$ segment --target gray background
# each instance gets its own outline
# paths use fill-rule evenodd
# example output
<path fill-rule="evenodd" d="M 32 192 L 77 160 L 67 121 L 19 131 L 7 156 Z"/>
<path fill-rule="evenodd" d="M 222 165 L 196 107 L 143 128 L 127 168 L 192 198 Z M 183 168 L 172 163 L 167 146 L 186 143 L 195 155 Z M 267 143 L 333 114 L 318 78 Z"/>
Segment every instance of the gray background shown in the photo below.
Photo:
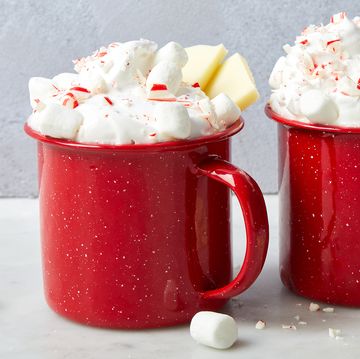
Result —
<path fill-rule="evenodd" d="M 52 77 L 60 72 L 72 71 L 72 59 L 88 54 L 100 46 L 115 41 L 126 41 L 143 37 L 156 41 L 161 45 L 173 39 L 185 46 L 196 44 L 216 44 L 223 42 L 230 52 L 239 51 L 247 58 L 253 71 L 262 97 L 260 101 L 244 113 L 246 128 L 233 140 L 233 161 L 247 171 L 257 180 L 264 192 L 277 192 L 276 126 L 263 115 L 263 107 L 269 95 L 267 79 L 274 63 L 281 54 L 283 44 L 293 41 L 295 37 L 308 23 L 327 23 L 331 14 L 346 10 L 350 16 L 360 15 L 360 0 L 311 0 L 265 1 L 255 0 L 233 1 L 198 0 L 188 1 L 153 0 L 147 1 L 123 0 L 111 0 L 79 1 L 73 0 L 46 0 L 30 1 L 0 0 L 0 93 L 1 115 L 0 146 L 0 197 L 36 196 L 36 161 L 34 141 L 23 135 L 22 126 L 31 109 L 28 100 L 27 81 L 32 76 Z"/>

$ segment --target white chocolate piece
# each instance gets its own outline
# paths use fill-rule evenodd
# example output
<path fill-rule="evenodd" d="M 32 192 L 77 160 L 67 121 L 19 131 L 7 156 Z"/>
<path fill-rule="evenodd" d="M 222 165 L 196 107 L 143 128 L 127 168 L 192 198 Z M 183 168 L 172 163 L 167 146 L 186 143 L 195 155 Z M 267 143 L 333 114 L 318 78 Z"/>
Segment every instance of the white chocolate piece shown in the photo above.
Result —
<path fill-rule="evenodd" d="M 338 109 L 336 105 L 332 99 L 321 91 L 313 89 L 306 92 L 301 96 L 299 105 L 300 105 L 300 112 L 312 122 L 323 124 L 330 124 L 335 123 L 337 119 L 339 114 Z"/>
<path fill-rule="evenodd" d="M 216 46 L 199 45 L 190 47 L 185 49 L 187 53 L 188 57 L 188 61 L 184 67 L 182 71 L 183 75 L 183 81 L 191 85 L 199 83 L 201 88 L 205 89 L 210 80 L 227 54 L 228 52 L 222 43 Z"/>
<path fill-rule="evenodd" d="M 170 102 L 159 102 L 156 106 L 154 112 L 155 120 L 156 118 L 155 126 L 158 132 L 163 134 L 171 139 L 172 138 L 183 139 L 187 138 L 190 134 L 191 130 L 191 124 L 188 112 L 184 106 L 178 103 Z"/>
<path fill-rule="evenodd" d="M 56 87 L 62 90 L 68 89 L 75 86 L 79 86 L 79 75 L 74 73 L 62 73 L 55 76 L 54 76 L 52 80 Z"/>
<path fill-rule="evenodd" d="M 165 85 L 170 92 L 175 95 L 179 88 L 182 79 L 182 75 L 181 70 L 179 67 L 172 63 L 164 62 L 160 62 L 152 69 L 147 79 L 146 84 L 147 90 L 150 92 L 154 84 L 161 84 Z"/>
<path fill-rule="evenodd" d="M 314 312 L 318 311 L 320 308 L 320 306 L 316 303 L 310 303 L 309 307 L 309 311 Z"/>
<path fill-rule="evenodd" d="M 166 45 L 159 49 L 155 55 L 154 62 L 155 65 L 163 61 L 166 62 L 174 63 L 176 65 L 181 68 L 184 67 L 188 60 L 188 56 L 184 48 L 179 44 L 175 42 L 170 42 L 166 44 Z"/>
<path fill-rule="evenodd" d="M 51 97 L 52 95 L 57 93 L 58 91 L 51 80 L 46 78 L 38 77 L 32 77 L 29 81 L 28 87 L 29 87 L 30 100 L 32 108 L 36 110 L 38 104 L 40 100 L 41 102 L 48 97 Z"/>
<path fill-rule="evenodd" d="M 241 110 L 239 108 L 228 96 L 223 93 L 221 93 L 211 100 L 212 104 L 213 104 L 218 123 L 221 125 L 219 126 L 226 128 L 232 124 L 237 120 L 238 120 L 241 114 Z"/>
<path fill-rule="evenodd" d="M 193 339 L 199 343 L 205 345 L 218 349 L 226 349 L 232 346 L 238 338 L 238 332 L 236 323 L 231 316 L 219 313 L 207 311 L 200 311 L 192 319 L 190 326 L 190 333 Z"/>
<path fill-rule="evenodd" d="M 214 98 L 221 93 L 225 93 L 227 95 L 243 110 L 255 102 L 259 98 L 259 94 L 256 88 L 254 78 L 246 61 L 240 54 L 236 53 L 224 62 L 220 67 L 206 88 L 205 91 L 210 98 Z"/>
<path fill-rule="evenodd" d="M 325 307 L 327 308 L 323 308 L 322 311 L 328 313 L 333 313 L 334 312 L 334 308 L 330 307 Z"/>
<path fill-rule="evenodd" d="M 49 103 L 45 108 L 45 109 L 40 112 L 38 120 L 39 122 L 39 128 L 40 132 L 46 135 L 53 137 L 60 138 L 75 139 L 78 130 L 83 121 L 82 115 L 78 112 L 67 108 L 61 105 L 53 103 Z"/>

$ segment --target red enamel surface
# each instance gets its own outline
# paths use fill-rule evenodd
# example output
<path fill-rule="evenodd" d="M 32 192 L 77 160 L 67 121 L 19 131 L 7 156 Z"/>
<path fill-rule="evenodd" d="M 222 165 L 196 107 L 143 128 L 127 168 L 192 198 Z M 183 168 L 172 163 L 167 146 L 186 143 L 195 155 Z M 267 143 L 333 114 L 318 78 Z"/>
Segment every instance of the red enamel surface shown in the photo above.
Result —
<path fill-rule="evenodd" d="M 301 123 L 283 118 L 275 113 L 267 105 L 266 112 L 269 117 L 278 122 L 279 154 L 280 236 L 280 272 L 283 283 L 290 289 L 300 295 L 329 303 L 356 306 L 360 306 L 360 169 L 360 128 L 342 128 Z"/>
<path fill-rule="evenodd" d="M 151 144 L 117 146 L 84 144 L 47 137 L 35 132 L 26 125 L 24 130 L 38 141 L 40 215 L 45 295 L 48 303 L 53 310 L 66 317 L 85 324 L 115 328 L 138 328 L 167 326 L 188 322 L 198 310 L 217 310 L 226 303 L 227 298 L 241 293 L 255 280 L 262 268 L 266 255 L 268 236 L 268 227 L 265 207 L 261 192 L 252 178 L 227 162 L 229 158 L 229 137 L 239 131 L 244 124 L 240 121 L 222 133 L 193 140 Z M 247 251 L 243 267 L 235 280 L 231 281 L 230 225 L 229 188 L 236 193 L 244 210 L 247 233 Z"/>

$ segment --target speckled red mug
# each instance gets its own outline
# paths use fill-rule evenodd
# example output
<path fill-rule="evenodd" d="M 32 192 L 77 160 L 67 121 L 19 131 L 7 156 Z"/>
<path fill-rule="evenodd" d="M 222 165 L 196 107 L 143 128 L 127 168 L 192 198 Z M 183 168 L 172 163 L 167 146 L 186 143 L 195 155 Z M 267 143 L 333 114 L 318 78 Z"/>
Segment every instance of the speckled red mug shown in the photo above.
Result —
<path fill-rule="evenodd" d="M 265 204 L 259 187 L 249 175 L 229 163 L 229 138 L 244 127 L 240 119 L 232 127 L 221 133 L 198 139 L 154 144 L 113 146 L 105 145 L 83 144 L 43 136 L 25 125 L 25 131 L 38 142 L 40 218 L 45 296 L 49 306 L 59 314 L 85 324 L 114 328 L 139 328 L 167 326 L 187 322 L 198 310 L 218 310 L 229 298 L 242 292 L 251 285 L 261 271 L 266 255 L 268 243 L 268 225 Z M 243 265 L 235 279 L 231 281 L 232 272 L 230 242 L 229 203 L 229 189 L 233 190 L 240 202 L 245 220 L 247 248 Z"/>
<path fill-rule="evenodd" d="M 284 285 L 299 295 L 334 304 L 360 306 L 360 128 L 342 128 L 302 123 L 284 118 L 274 113 L 268 105 L 265 113 L 278 124 L 279 162 L 280 236 L 280 275 Z"/>

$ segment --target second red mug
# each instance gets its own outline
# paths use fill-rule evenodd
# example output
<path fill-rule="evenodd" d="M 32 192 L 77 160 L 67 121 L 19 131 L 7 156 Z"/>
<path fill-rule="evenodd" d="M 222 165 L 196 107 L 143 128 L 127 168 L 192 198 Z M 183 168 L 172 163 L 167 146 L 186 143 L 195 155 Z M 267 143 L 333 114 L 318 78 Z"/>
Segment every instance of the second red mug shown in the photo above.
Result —
<path fill-rule="evenodd" d="M 38 141 L 40 215 L 44 286 L 47 302 L 54 311 L 72 320 L 91 325 L 113 328 L 139 328 L 167 326 L 188 322 L 198 310 L 217 310 L 231 297 L 239 294 L 249 287 L 259 275 L 265 260 L 268 243 L 268 223 L 265 205 L 260 189 L 250 176 L 228 162 L 230 154 L 229 138 L 242 129 L 243 123 L 240 119 L 229 129 L 221 133 L 193 140 L 144 145 L 124 145 L 118 146 L 83 144 L 43 136 L 25 125 L 26 132 Z M 246 254 L 241 270 L 233 280 L 231 259 L 229 189 L 233 190 L 240 202 L 245 220 L 247 241 Z"/>
<path fill-rule="evenodd" d="M 313 299 L 335 304 L 360 306 L 360 228 L 359 224 L 360 214 L 360 128 L 341 128 L 304 123 L 284 118 L 275 113 L 267 105 L 266 114 L 278 123 L 279 159 L 280 243 L 280 273 L 283 284 L 297 294 Z"/>

